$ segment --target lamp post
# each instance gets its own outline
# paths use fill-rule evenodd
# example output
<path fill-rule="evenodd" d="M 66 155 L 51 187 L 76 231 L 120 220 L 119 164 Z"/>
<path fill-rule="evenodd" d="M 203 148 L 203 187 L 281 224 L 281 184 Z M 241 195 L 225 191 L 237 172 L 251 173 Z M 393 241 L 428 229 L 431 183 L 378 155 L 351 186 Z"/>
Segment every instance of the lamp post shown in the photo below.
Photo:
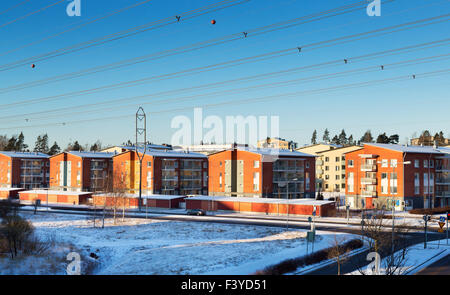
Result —
<path fill-rule="evenodd" d="M 394 245 L 394 241 L 395 221 L 395 197 L 391 195 L 391 199 L 388 199 L 388 202 L 390 202 L 392 209 L 392 227 L 391 246 L 391 254 L 393 257 L 395 248 Z M 406 155 L 406 152 L 403 157 L 403 160 L 401 164 L 403 165 L 403 176 L 404 174 L 404 165 L 412 164 L 411 163 L 411 161 L 404 161 L 404 159 Z M 396 165 L 392 165 L 393 162 L 391 160 L 391 166 L 393 170 L 392 169 L 392 174 L 391 176 L 393 177 L 395 173 L 395 169 L 397 166 L 397 162 Z M 395 193 L 393 191 L 391 187 L 391 194 Z M 378 161 L 377 163 L 383 163 L 379 161 Z M 403 188 L 405 184 L 403 182 Z M 403 198 L 405 197 L 403 194 Z"/>
<path fill-rule="evenodd" d="M 288 231 L 289 214 L 289 182 L 288 179 L 285 183 L 281 184 L 278 185 L 282 187 L 286 186 L 287 190 L 287 219 L 286 228 Z M 297 178 L 293 178 L 292 181 L 296 181 L 299 179 Z"/>

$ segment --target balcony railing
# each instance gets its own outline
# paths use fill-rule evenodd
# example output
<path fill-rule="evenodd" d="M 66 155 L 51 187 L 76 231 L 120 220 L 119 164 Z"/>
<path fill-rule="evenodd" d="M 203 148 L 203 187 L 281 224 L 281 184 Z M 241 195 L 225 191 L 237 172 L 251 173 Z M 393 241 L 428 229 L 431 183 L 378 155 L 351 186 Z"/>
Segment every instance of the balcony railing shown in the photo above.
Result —
<path fill-rule="evenodd" d="M 366 196 L 370 196 L 374 197 L 372 196 L 377 196 L 377 192 L 375 191 L 370 191 L 362 190 L 361 193 L 361 195 Z"/>
<path fill-rule="evenodd" d="M 365 184 L 376 185 L 377 183 L 377 179 L 375 178 L 361 178 L 361 184 Z"/>
<path fill-rule="evenodd" d="M 377 170 L 377 166 L 373 164 L 365 164 L 361 165 L 361 171 L 369 171 L 373 172 Z"/>

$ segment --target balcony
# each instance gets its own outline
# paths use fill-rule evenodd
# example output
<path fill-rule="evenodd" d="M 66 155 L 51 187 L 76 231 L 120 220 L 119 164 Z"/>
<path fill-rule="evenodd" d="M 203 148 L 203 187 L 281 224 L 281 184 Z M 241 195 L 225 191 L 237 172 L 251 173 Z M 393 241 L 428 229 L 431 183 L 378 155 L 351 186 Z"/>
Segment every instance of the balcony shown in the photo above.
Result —
<path fill-rule="evenodd" d="M 374 197 L 377 196 L 377 192 L 375 191 L 370 191 L 362 190 L 361 193 L 362 196 Z"/>
<path fill-rule="evenodd" d="M 318 176 L 323 174 L 324 171 L 321 169 L 316 169 L 316 173 Z"/>
<path fill-rule="evenodd" d="M 316 165 L 319 166 L 323 165 L 324 163 L 324 161 L 319 159 L 320 160 L 316 160 Z"/>
<path fill-rule="evenodd" d="M 373 164 L 365 164 L 361 165 L 361 171 L 371 172 L 375 172 L 377 170 L 377 166 Z"/>
<path fill-rule="evenodd" d="M 376 185 L 377 183 L 377 179 L 375 178 L 361 178 L 361 184 L 370 185 Z"/>
<path fill-rule="evenodd" d="M 447 191 L 443 192 L 436 192 L 436 197 L 446 198 L 450 198 L 450 191 Z"/>
<path fill-rule="evenodd" d="M 274 166 L 273 169 L 273 171 L 279 172 L 282 171 L 289 171 L 294 172 L 292 171 L 299 172 L 304 172 L 304 168 L 302 165 L 301 167 L 297 166 Z"/>

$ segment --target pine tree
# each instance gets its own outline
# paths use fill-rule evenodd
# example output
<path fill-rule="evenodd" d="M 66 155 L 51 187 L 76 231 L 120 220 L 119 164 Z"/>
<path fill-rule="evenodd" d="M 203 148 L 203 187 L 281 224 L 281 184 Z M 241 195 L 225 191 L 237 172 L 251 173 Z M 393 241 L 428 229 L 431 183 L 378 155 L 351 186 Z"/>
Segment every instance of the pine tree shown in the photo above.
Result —
<path fill-rule="evenodd" d="M 55 141 L 51 148 L 50 149 L 48 153 L 49 155 L 53 155 L 57 154 L 61 152 L 61 150 L 56 141 Z"/>
<path fill-rule="evenodd" d="M 386 144 L 389 143 L 389 139 L 387 135 L 385 134 L 387 133 L 382 133 L 384 134 L 380 134 L 377 138 L 376 142 L 378 143 L 382 143 Z"/>
<path fill-rule="evenodd" d="M 349 144 L 348 143 L 348 141 L 346 135 L 345 130 L 343 129 L 340 134 L 339 136 L 339 140 L 340 144 L 345 145 Z"/>
<path fill-rule="evenodd" d="M 330 142 L 330 137 L 328 129 L 325 129 L 323 137 L 323 140 L 325 143 Z"/>
<path fill-rule="evenodd" d="M 335 135 L 332 140 L 331 143 L 336 144 L 340 145 L 338 144 L 340 144 L 340 140 L 338 136 L 336 135 Z"/>
<path fill-rule="evenodd" d="M 361 143 L 371 143 L 373 142 L 373 138 L 371 134 L 371 131 L 369 130 L 368 129 L 360 140 Z"/>
<path fill-rule="evenodd" d="M 351 136 L 348 138 L 348 145 L 355 145 L 355 142 L 353 138 L 353 135 L 349 135 Z"/>
<path fill-rule="evenodd" d="M 17 139 L 16 144 L 14 151 L 25 152 L 28 147 L 28 145 L 24 143 L 24 136 L 22 131 Z"/>
<path fill-rule="evenodd" d="M 37 138 L 36 143 L 35 141 L 35 145 L 34 152 L 41 152 L 41 149 L 42 139 L 40 135 Z"/>
<path fill-rule="evenodd" d="M 394 144 L 398 144 L 399 142 L 399 135 L 397 134 L 393 134 L 395 135 L 391 135 L 388 140 L 390 142 L 388 143 Z"/>
<path fill-rule="evenodd" d="M 318 131 L 314 130 L 311 140 L 312 145 L 313 144 L 316 144 L 317 142 L 317 132 Z"/>

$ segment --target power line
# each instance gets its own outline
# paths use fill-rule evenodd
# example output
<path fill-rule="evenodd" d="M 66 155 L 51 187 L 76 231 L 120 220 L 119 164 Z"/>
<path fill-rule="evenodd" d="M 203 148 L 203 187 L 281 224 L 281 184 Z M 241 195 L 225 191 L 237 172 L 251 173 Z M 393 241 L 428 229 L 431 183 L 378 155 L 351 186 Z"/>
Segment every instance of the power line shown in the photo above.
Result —
<path fill-rule="evenodd" d="M 189 91 L 217 88 L 229 84 L 233 84 L 267 79 L 273 77 L 287 75 L 295 73 L 326 68 L 336 66 L 343 65 L 343 58 L 305 66 L 295 67 L 277 71 L 254 75 L 228 80 L 211 83 L 179 89 L 165 91 L 148 95 L 142 95 L 111 100 L 103 102 L 92 103 L 78 106 L 74 106 L 36 112 L 23 114 L 20 116 L 32 116 L 38 114 L 48 114 L 52 112 L 65 111 L 101 105 L 112 104 L 119 102 L 128 101 L 143 98 L 150 96 L 157 96 L 166 95 Z M 450 41 L 450 38 L 446 39 L 423 43 L 387 50 L 351 57 L 346 57 L 349 63 L 355 63 L 370 60 L 377 58 L 383 57 L 427 49 L 445 45 Z M 0 120 L 5 119 L 16 118 L 18 115 L 13 115 L 9 116 L 2 116 Z"/>
<path fill-rule="evenodd" d="M 27 64 L 31 62 L 35 63 L 41 61 L 68 54 L 89 48 L 136 35 L 147 31 L 152 30 L 179 22 L 173 17 L 168 17 L 166 18 L 151 22 L 144 25 L 136 26 L 129 29 L 106 35 L 87 41 L 79 43 L 39 55 L 17 61 L 12 63 L 6 64 L 0 66 L 1 71 L 3 71 L 19 67 Z M 230 7 L 242 4 L 252 0 L 226 0 L 220 2 L 182 13 L 184 14 L 183 20 L 187 20 Z"/>
<path fill-rule="evenodd" d="M 11 7 L 6 9 L 7 10 L 1 11 L 0 10 L 0 15 L 8 12 L 16 8 L 21 6 L 30 1 L 31 0 L 25 0 L 21 2 L 20 2 L 15 5 Z"/>
<path fill-rule="evenodd" d="M 0 25 L 0 29 L 6 26 L 21 20 L 26 18 L 30 16 L 38 13 L 43 11 L 47 9 L 63 2 L 65 2 L 65 0 L 60 0 L 55 2 L 54 2 L 51 4 L 41 8 L 37 10 L 20 17 L 5 23 Z"/>
<path fill-rule="evenodd" d="M 229 104 L 237 104 L 250 103 L 258 101 L 264 101 L 276 99 L 278 100 L 287 99 L 301 95 L 305 95 L 322 94 L 339 90 L 348 89 L 352 89 L 374 85 L 380 85 L 386 83 L 390 83 L 411 80 L 413 80 L 412 76 L 414 76 L 416 80 L 421 78 L 425 78 L 446 75 L 450 73 L 450 68 L 422 73 L 405 75 L 382 79 L 341 85 L 330 87 L 311 90 L 306 91 L 296 92 L 253 98 L 242 100 L 243 99 L 229 101 L 218 103 L 202 105 L 198 107 L 208 108 L 226 105 Z M 29 125 L 10 127 L 6 127 L 0 128 L 0 130 L 13 129 L 20 129 L 53 126 L 65 126 L 69 124 L 76 124 L 89 122 L 113 120 L 124 118 L 130 118 L 135 116 L 133 113 L 132 115 L 114 116 L 99 118 L 80 120 L 55 123 L 49 123 L 29 126 Z M 155 112 L 150 112 L 148 113 L 159 114 L 166 112 L 184 111 L 187 108 L 179 108 L 177 109 L 172 109 Z"/>
<path fill-rule="evenodd" d="M 31 82 L 16 85 L 1 89 L 0 90 L 1 93 L 20 90 L 31 87 L 41 86 L 49 83 L 63 81 L 69 79 L 77 78 L 86 75 L 93 74 L 109 70 L 116 69 L 166 57 L 167 57 L 222 44 L 242 39 L 242 33 L 239 32 L 222 37 L 196 43 L 172 49 L 162 51 L 146 55 L 104 65 L 90 68 L 83 70 L 51 77 Z M 313 14 L 300 17 L 286 21 L 280 22 L 247 31 L 253 33 L 248 37 L 253 37 L 262 34 L 291 27 L 294 25 L 299 25 L 314 21 L 321 20 L 325 18 L 333 17 L 340 14 L 347 13 L 359 10 L 359 8 L 347 11 L 344 9 L 352 8 L 356 5 L 367 5 L 366 1 L 362 1 L 351 5 L 347 5 Z M 314 17 L 326 15 L 338 11 L 341 13 L 325 16 L 315 20 Z M 2 69 L 0 65 L 0 71 L 8 70 L 9 68 Z M 393 2 L 390 0 L 385 3 Z M 278 28 L 274 29 L 275 26 L 279 26 Z M 297 22 L 303 19 L 303 22 Z"/>
<path fill-rule="evenodd" d="M 81 24 L 60 32 L 51 35 L 38 40 L 33 42 L 28 43 L 0 54 L 0 56 L 3 56 L 31 46 L 34 45 L 39 44 L 47 40 L 51 39 L 69 32 L 71 32 L 90 24 L 94 23 L 112 16 L 123 12 L 130 9 L 138 7 L 151 1 L 152 0 L 146 0 L 141 2 L 135 3 L 129 6 L 113 11 L 106 14 L 95 19 L 84 22 Z"/>
<path fill-rule="evenodd" d="M 425 25 L 434 24 L 434 22 L 422 24 L 425 22 L 429 22 L 431 20 L 438 20 L 450 16 L 450 14 L 443 15 L 419 20 L 398 25 L 391 26 L 362 33 L 354 34 L 323 41 L 303 45 L 302 48 L 309 49 L 322 48 L 325 46 L 333 46 L 340 43 L 336 41 L 349 42 L 371 37 L 370 35 L 374 33 L 378 36 L 391 33 L 418 27 L 407 27 L 412 24 L 421 26 Z M 146 83 L 155 77 L 146 77 L 140 79 L 129 81 L 116 83 L 89 89 L 76 91 L 63 94 L 25 100 L 18 102 L 0 105 L 0 108 L 34 103 L 54 100 L 59 98 L 91 94 L 106 90 L 125 88 L 136 86 Z M 224 64 L 241 64 L 256 61 L 263 60 L 267 58 L 273 58 L 295 53 L 298 54 L 298 49 L 297 47 L 291 48 L 279 50 L 250 57 L 243 58 L 218 64 L 220 66 Z M 394 28 L 398 30 L 390 32 L 390 30 Z M 449 19 L 445 19 L 447 22 Z M 359 37 L 355 39 L 354 37 Z"/>
<path fill-rule="evenodd" d="M 152 104 L 153 107 L 156 104 L 185 101 L 191 99 L 197 99 L 207 97 L 213 97 L 219 95 L 234 93 L 240 93 L 247 91 L 255 90 L 271 87 L 283 87 L 293 85 L 293 84 L 298 85 L 298 82 L 313 82 L 337 78 L 344 76 L 379 71 L 384 71 L 401 67 L 433 62 L 448 59 L 450 55 L 450 53 L 427 57 L 417 58 L 398 62 L 387 64 L 383 64 L 383 69 L 378 65 L 338 72 L 294 79 L 290 80 L 275 82 L 262 84 L 246 87 L 214 92 L 210 93 L 198 94 L 188 96 L 176 97 L 169 99 L 162 99 L 144 103 L 140 101 L 140 105 L 148 104 Z M 45 117 L 32 118 L 35 120 L 46 119 L 52 117 L 59 117 L 60 115 L 50 115 L 51 112 L 57 112 L 70 110 L 70 114 L 65 113 L 64 116 L 68 116 L 103 111 L 108 111 L 126 107 L 135 106 L 135 104 L 127 104 L 113 107 L 76 112 L 72 111 L 78 107 L 71 107 L 26 114 L 22 114 L 19 116 L 29 118 L 34 115 L 45 113 Z M 164 91 L 163 93 L 158 93 L 120 99 L 120 101 L 129 101 L 138 98 L 160 97 L 164 95 Z M 13 115 L 9 116 L 2 116 L 0 120 L 15 121 L 19 121 L 24 119 L 17 119 L 18 115 Z M 99 104 L 89 104 L 90 108 L 91 107 Z M 99 103 L 102 104 L 109 104 L 108 103 Z"/>

